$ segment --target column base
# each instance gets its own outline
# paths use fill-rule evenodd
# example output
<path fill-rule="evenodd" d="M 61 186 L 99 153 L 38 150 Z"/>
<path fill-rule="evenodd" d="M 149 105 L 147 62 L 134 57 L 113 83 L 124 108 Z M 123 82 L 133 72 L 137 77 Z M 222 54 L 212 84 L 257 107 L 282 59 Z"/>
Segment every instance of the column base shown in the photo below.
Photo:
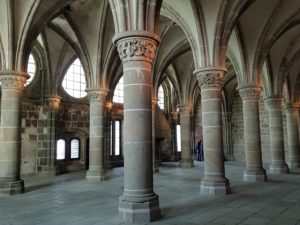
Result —
<path fill-rule="evenodd" d="M 227 195 L 231 193 L 230 184 L 229 180 L 225 177 L 224 178 L 216 180 L 211 179 L 211 180 L 202 179 L 200 189 L 202 195 L 217 196 L 222 196 Z"/>
<path fill-rule="evenodd" d="M 107 173 L 104 171 L 98 171 L 92 170 L 88 170 L 86 174 L 86 179 L 88 182 L 99 183 L 102 181 L 104 181 L 108 179 Z"/>
<path fill-rule="evenodd" d="M 300 160 L 292 160 L 294 161 L 290 161 L 288 162 L 289 168 L 293 169 L 296 168 L 300 168 Z"/>
<path fill-rule="evenodd" d="M 179 164 L 180 167 L 183 168 L 190 168 L 194 167 L 194 164 L 192 159 L 181 159 L 180 163 Z"/>
<path fill-rule="evenodd" d="M 124 196 L 120 196 L 119 207 L 119 214 L 120 218 L 126 222 L 131 223 L 136 223 L 138 224 L 143 223 L 147 223 L 152 222 L 161 218 L 161 216 L 158 196 L 154 195 L 156 196 L 148 201 L 132 202 L 125 197 Z"/>
<path fill-rule="evenodd" d="M 271 163 L 269 170 L 270 173 L 273 174 L 285 174 L 289 173 L 289 169 L 287 165 L 288 164 L 283 163 L 285 164 L 277 165 L 272 165 Z"/>
<path fill-rule="evenodd" d="M 262 168 L 261 170 L 255 171 L 244 171 L 243 177 L 243 181 L 248 182 L 260 182 L 265 181 L 267 180 L 267 176 L 265 170 Z"/>
<path fill-rule="evenodd" d="M 17 181 L 0 181 L 0 195 L 14 195 L 24 193 L 24 182 L 23 180 L 19 180 Z"/>

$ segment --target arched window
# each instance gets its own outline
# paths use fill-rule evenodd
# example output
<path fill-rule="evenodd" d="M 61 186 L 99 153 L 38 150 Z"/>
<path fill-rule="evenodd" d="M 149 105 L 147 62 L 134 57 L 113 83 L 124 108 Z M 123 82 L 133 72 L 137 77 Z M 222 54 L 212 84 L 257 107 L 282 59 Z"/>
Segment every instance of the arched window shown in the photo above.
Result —
<path fill-rule="evenodd" d="M 120 154 L 120 144 L 121 146 L 120 139 L 120 135 L 121 137 L 120 132 L 121 132 L 120 125 L 120 121 L 116 121 L 115 124 L 115 150 L 114 148 L 115 152 L 114 151 L 115 155 L 115 156 L 119 156 Z"/>
<path fill-rule="evenodd" d="M 181 152 L 181 129 L 180 125 L 176 125 L 176 136 L 177 150 L 179 152 Z"/>
<path fill-rule="evenodd" d="M 36 73 L 36 62 L 33 55 L 31 53 L 28 60 L 27 68 L 27 72 L 30 77 L 29 76 L 29 80 L 28 78 L 25 85 L 26 85 L 26 86 L 30 84 L 34 77 Z"/>
<path fill-rule="evenodd" d="M 86 83 L 84 71 L 81 63 L 79 59 L 77 58 L 71 65 L 68 70 L 64 77 L 62 84 L 63 87 L 66 92 L 71 96 L 77 98 L 81 98 L 86 96 L 86 92 L 85 91 L 86 87 Z"/>
<path fill-rule="evenodd" d="M 65 140 L 61 139 L 59 139 L 58 141 L 57 139 L 56 152 L 56 158 L 57 160 L 61 160 L 65 159 L 66 145 L 66 144 Z"/>
<path fill-rule="evenodd" d="M 124 103 L 124 89 L 123 85 L 124 87 L 123 77 L 121 77 L 115 89 L 113 97 L 113 102 L 118 103 Z"/>
<path fill-rule="evenodd" d="M 113 123 L 114 122 L 110 121 L 110 154 L 112 157 L 113 153 L 113 146 L 112 148 L 113 140 Z"/>
<path fill-rule="evenodd" d="M 160 85 L 158 89 L 158 106 L 162 109 L 164 109 L 164 91 L 162 85 Z"/>
<path fill-rule="evenodd" d="M 71 140 L 71 144 L 70 155 L 71 159 L 77 159 L 79 158 L 80 146 L 80 141 L 77 139 L 73 139 Z"/>

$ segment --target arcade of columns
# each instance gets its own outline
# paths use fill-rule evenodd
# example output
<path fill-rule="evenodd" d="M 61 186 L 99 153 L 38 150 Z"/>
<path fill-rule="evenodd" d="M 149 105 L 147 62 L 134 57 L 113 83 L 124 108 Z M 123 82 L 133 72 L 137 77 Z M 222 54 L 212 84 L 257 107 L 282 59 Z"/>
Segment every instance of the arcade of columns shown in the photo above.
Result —
<path fill-rule="evenodd" d="M 155 102 L 152 91 L 152 81 L 153 63 L 157 48 L 160 42 L 156 27 L 160 1 L 144 1 L 150 4 L 148 17 L 142 16 L 140 11 L 133 10 L 128 12 L 130 18 L 138 18 L 138 24 L 132 24 L 135 22 L 126 20 L 124 15 L 118 11 L 118 7 L 122 7 L 118 1 L 111 0 L 110 2 L 115 19 L 116 33 L 113 41 L 116 46 L 123 66 L 124 88 L 124 191 L 119 200 L 119 213 L 124 220 L 134 223 L 158 220 L 161 216 L 158 196 L 153 189 L 153 171 L 158 172 L 153 145 L 153 114 Z M 230 181 L 225 177 L 222 120 L 221 92 L 226 69 L 222 65 L 218 66 L 195 67 L 193 76 L 196 76 L 201 93 L 204 149 L 204 176 L 201 182 L 201 193 L 205 195 L 212 195 L 217 196 L 230 194 Z M 25 82 L 28 77 L 26 73 L 6 70 L 1 72 L 0 79 L 2 92 L 1 96 L 0 159 L 0 194 L 18 194 L 24 192 L 24 183 L 20 176 L 20 119 L 22 96 Z M 270 173 L 283 174 L 289 172 L 289 168 L 299 168 L 300 161 L 298 121 L 298 105 L 288 103 L 285 108 L 287 119 L 288 147 L 289 157 L 287 166 L 284 155 L 282 110 L 281 106 L 283 101 L 282 96 L 273 96 L 265 99 L 270 120 L 271 160 Z M 259 98 L 261 91 L 261 87 L 257 85 L 240 85 L 238 89 L 243 103 L 243 110 L 246 166 L 243 179 L 247 182 L 266 181 L 267 177 L 262 161 L 259 119 Z M 104 146 L 105 128 L 104 108 L 105 100 L 109 90 L 103 87 L 94 89 L 87 89 L 90 106 L 90 166 L 86 176 L 87 181 L 98 182 L 106 179 L 105 155 Z M 181 137 L 182 149 L 180 167 L 193 167 L 190 145 L 191 141 L 191 122 L 190 117 L 193 106 L 189 103 L 179 105 L 179 110 L 182 133 Z M 49 156 L 48 167 L 54 166 L 53 156 Z M 55 107 L 48 115 L 56 117 Z"/>

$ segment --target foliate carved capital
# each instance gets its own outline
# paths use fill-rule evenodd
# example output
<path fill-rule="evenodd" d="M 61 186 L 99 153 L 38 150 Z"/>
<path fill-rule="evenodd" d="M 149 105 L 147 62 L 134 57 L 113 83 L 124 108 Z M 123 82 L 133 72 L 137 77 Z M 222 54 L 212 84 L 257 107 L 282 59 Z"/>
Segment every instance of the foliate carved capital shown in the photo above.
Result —
<path fill-rule="evenodd" d="M 282 104 L 283 100 L 283 98 L 278 96 L 279 97 L 272 97 L 264 99 L 264 102 L 266 106 L 269 110 L 276 109 L 281 109 Z"/>
<path fill-rule="evenodd" d="M 240 97 L 241 95 L 242 100 L 256 100 L 258 101 L 260 97 L 261 89 L 261 87 L 257 86 L 252 86 L 250 87 L 243 87 L 238 89 L 239 91 Z"/>
<path fill-rule="evenodd" d="M 142 37 L 127 37 L 129 38 L 124 38 L 117 41 L 117 50 L 122 61 L 122 62 L 131 61 L 149 61 L 151 64 L 155 56 L 156 51 L 157 43 L 156 41 L 150 38 Z"/>
<path fill-rule="evenodd" d="M 103 88 L 101 89 L 88 89 L 86 90 L 88 99 L 91 101 L 103 101 L 105 100 L 107 95 L 109 91 L 108 89 L 103 89 Z"/>
<path fill-rule="evenodd" d="M 176 122 L 179 114 L 179 112 L 175 111 L 177 112 L 172 112 L 170 113 L 173 121 Z"/>
<path fill-rule="evenodd" d="M 224 74 L 226 71 L 225 69 L 217 67 L 207 67 L 209 68 L 205 68 L 194 71 L 195 76 L 196 75 L 201 89 L 216 88 L 217 88 L 221 89 L 223 85 L 223 80 Z"/>
<path fill-rule="evenodd" d="M 2 89 L 12 89 L 23 90 L 27 79 L 29 78 L 29 75 L 25 73 L 12 71 L 5 71 L 0 73 L 0 80 Z"/>

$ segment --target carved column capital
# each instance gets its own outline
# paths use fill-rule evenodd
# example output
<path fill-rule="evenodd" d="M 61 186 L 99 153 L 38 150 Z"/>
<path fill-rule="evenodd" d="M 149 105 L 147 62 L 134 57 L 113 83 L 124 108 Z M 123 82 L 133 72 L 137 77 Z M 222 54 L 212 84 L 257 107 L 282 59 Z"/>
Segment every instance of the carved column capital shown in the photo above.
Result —
<path fill-rule="evenodd" d="M 103 88 L 99 88 L 101 89 L 88 89 L 86 90 L 88 99 L 91 101 L 103 101 L 105 100 L 107 95 L 109 91 L 110 90 Z"/>
<path fill-rule="evenodd" d="M 224 73 L 227 71 L 223 68 L 219 67 L 206 67 L 194 71 L 194 75 L 196 75 L 201 89 L 216 88 L 217 88 L 221 89 L 223 85 L 223 81 Z"/>
<path fill-rule="evenodd" d="M 48 98 L 47 96 L 48 106 L 52 108 L 56 108 L 56 109 L 58 108 L 62 98 L 59 96 L 48 96 Z"/>
<path fill-rule="evenodd" d="M 29 75 L 27 73 L 12 71 L 2 71 L 1 73 L 0 71 L 0 76 L 1 88 L 4 89 L 12 89 L 23 90 L 27 79 L 29 78 Z"/>
<path fill-rule="evenodd" d="M 158 44 L 156 40 L 149 37 L 139 36 L 132 36 L 128 37 L 122 38 L 116 41 L 117 48 L 120 58 L 121 59 L 123 63 L 129 61 L 147 61 L 151 63 L 152 63 L 155 56 L 157 45 Z"/>
<path fill-rule="evenodd" d="M 176 106 L 180 109 L 179 110 L 180 114 L 190 114 L 192 110 L 192 104 L 181 104 L 179 105 Z"/>
<path fill-rule="evenodd" d="M 247 87 L 242 87 L 238 88 L 240 96 L 242 97 L 242 100 L 256 100 L 258 101 L 260 97 L 261 89 L 261 87 L 257 86 L 245 86 Z"/>
<path fill-rule="evenodd" d="M 264 101 L 266 108 L 270 109 L 268 110 L 277 109 L 281 109 L 282 104 L 283 100 L 283 98 L 279 96 L 274 96 L 272 97 L 271 97 L 264 99 Z"/>
<path fill-rule="evenodd" d="M 177 112 L 172 112 L 170 113 L 172 118 L 172 121 L 175 122 L 176 122 L 179 114 L 179 112 L 175 111 Z"/>

